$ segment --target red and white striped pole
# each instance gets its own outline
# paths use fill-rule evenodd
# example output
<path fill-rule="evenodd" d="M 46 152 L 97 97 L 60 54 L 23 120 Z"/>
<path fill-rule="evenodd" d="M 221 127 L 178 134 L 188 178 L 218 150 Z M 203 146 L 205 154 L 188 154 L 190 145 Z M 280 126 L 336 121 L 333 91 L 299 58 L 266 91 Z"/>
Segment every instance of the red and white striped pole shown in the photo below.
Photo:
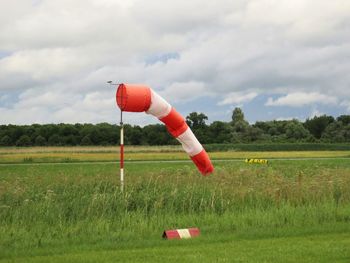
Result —
<path fill-rule="evenodd" d="M 123 111 L 121 109 L 121 113 L 120 130 L 120 189 L 122 193 L 124 190 L 124 130 L 122 116 Z"/>
<path fill-rule="evenodd" d="M 124 190 L 124 135 L 123 116 L 123 109 L 124 109 L 121 105 L 120 110 L 121 110 L 120 119 L 120 189 L 122 193 Z M 111 81 L 107 81 L 107 83 L 114 86 L 119 85 L 118 83 L 114 83 Z M 120 100 L 122 103 L 123 99 L 123 90 L 120 95 Z M 118 97 L 117 100 L 118 102 Z"/>

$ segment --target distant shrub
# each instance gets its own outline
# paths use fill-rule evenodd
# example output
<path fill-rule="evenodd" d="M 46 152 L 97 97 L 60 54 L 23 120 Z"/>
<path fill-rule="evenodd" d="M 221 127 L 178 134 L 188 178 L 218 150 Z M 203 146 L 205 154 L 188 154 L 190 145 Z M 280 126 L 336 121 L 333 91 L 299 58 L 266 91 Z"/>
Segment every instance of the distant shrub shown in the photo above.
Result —
<path fill-rule="evenodd" d="M 84 139 L 82 139 L 80 144 L 84 146 L 90 145 L 94 145 L 93 144 L 89 136 L 88 135 L 84 137 L 82 138 Z"/>
<path fill-rule="evenodd" d="M 40 135 L 36 137 L 35 141 L 35 145 L 38 146 L 43 146 L 47 144 L 45 143 L 47 143 L 45 138 L 42 136 Z"/>
<path fill-rule="evenodd" d="M 10 146 L 11 144 L 11 138 L 7 135 L 6 135 L 2 137 L 0 141 L 0 145 L 3 146 Z"/>
<path fill-rule="evenodd" d="M 55 134 L 53 134 L 49 139 L 48 141 L 49 145 L 60 145 L 60 139 L 59 135 Z"/>
<path fill-rule="evenodd" d="M 29 136 L 27 135 L 22 135 L 18 140 L 17 139 L 16 146 L 30 146 L 31 144 L 31 140 Z"/>

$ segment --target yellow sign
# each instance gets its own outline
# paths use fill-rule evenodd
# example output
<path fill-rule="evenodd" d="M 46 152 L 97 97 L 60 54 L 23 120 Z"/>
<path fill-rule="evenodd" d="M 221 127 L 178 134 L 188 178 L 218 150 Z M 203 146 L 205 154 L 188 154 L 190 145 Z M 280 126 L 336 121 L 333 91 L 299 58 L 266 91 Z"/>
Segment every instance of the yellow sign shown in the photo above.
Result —
<path fill-rule="evenodd" d="M 268 164 L 268 160 L 264 159 L 246 159 L 245 161 L 246 163 L 257 164 Z"/>

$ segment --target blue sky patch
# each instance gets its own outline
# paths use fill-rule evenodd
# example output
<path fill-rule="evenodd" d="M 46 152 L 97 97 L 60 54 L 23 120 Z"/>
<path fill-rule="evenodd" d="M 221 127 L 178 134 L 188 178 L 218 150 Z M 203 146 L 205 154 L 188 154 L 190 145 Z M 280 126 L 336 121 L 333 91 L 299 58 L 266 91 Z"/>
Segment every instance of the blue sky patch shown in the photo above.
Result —
<path fill-rule="evenodd" d="M 12 52 L 0 50 L 0 59 L 2 59 L 11 55 L 12 53 Z"/>
<path fill-rule="evenodd" d="M 19 98 L 18 98 L 21 92 L 21 91 L 2 92 L 1 92 L 0 90 L 0 108 L 12 108 L 14 104 L 16 104 L 19 100 Z"/>
<path fill-rule="evenodd" d="M 180 59 L 180 54 L 176 52 L 168 52 L 170 53 L 156 54 L 152 55 L 146 58 L 145 61 L 146 65 L 152 65 L 157 63 L 158 62 L 166 63 L 170 60 L 173 59 L 177 60 Z"/>

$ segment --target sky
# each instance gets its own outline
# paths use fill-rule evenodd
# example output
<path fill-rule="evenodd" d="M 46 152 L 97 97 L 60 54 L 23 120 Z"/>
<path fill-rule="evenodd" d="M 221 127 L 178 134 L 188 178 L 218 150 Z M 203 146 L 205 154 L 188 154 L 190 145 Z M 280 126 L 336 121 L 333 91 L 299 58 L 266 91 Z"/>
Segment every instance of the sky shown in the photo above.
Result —
<path fill-rule="evenodd" d="M 336 116 L 350 113 L 350 0 L 218 0 L 214 1 L 192 0 L 147 0 L 0 0 L 0 124 L 65 123 L 119 123 L 119 112 L 115 102 L 116 87 L 108 85 L 106 81 L 147 84 L 160 94 L 184 116 L 194 111 L 206 113 L 210 121 L 230 121 L 234 107 L 241 107 L 250 123 L 260 120 L 306 119 L 324 114 Z M 124 118 L 126 123 L 142 125 L 158 122 L 144 113 L 127 113 Z"/>

